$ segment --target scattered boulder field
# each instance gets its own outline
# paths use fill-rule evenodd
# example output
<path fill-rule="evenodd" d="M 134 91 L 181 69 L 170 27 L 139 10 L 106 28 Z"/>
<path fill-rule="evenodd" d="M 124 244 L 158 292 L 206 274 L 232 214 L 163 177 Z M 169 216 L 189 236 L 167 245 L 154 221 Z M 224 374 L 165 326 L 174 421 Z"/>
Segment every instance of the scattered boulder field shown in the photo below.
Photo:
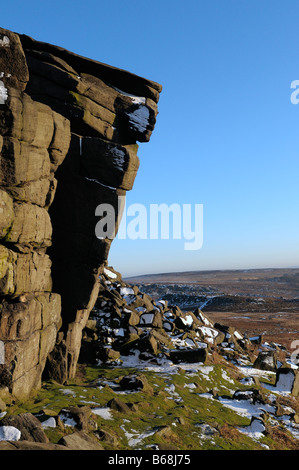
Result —
<path fill-rule="evenodd" d="M 138 450 L 260 449 L 264 450 L 299 449 L 299 374 L 295 356 L 290 354 L 283 345 L 263 341 L 262 336 L 248 337 L 236 328 L 214 322 L 198 308 L 187 312 L 163 300 L 157 301 L 140 291 L 138 287 L 124 282 L 120 274 L 111 267 L 106 267 L 101 276 L 101 287 L 99 295 L 83 333 L 77 382 L 61 384 L 46 382 L 37 396 L 26 405 L 0 403 L 0 450 L 108 450 Z"/>
<path fill-rule="evenodd" d="M 121 362 L 134 354 L 138 359 L 158 363 L 166 359 L 178 364 L 182 362 L 193 363 L 207 363 L 214 354 L 219 355 L 225 359 L 237 363 L 250 360 L 255 362 L 257 368 L 267 368 L 267 364 L 271 364 L 273 370 L 277 370 L 279 357 L 282 362 L 289 360 L 286 348 L 282 345 L 275 343 L 264 343 L 261 335 L 248 337 L 234 327 L 214 322 L 198 308 L 192 311 L 183 311 L 176 305 L 171 305 L 163 299 L 157 301 L 140 291 L 138 286 L 125 283 L 119 273 L 110 267 L 104 269 L 101 279 L 102 286 L 95 306 L 83 332 L 82 356 L 87 362 L 114 363 Z"/>

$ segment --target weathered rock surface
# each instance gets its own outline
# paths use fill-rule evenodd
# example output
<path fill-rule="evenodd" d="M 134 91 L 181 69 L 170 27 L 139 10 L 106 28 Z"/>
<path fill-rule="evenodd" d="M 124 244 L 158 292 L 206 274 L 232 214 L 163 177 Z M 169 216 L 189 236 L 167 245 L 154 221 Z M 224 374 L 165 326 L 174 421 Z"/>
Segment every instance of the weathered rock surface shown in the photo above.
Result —
<path fill-rule="evenodd" d="M 8 393 L 17 398 L 26 397 L 34 389 L 39 387 L 43 375 L 64 382 L 75 374 L 81 343 L 82 331 L 97 299 L 100 286 L 99 276 L 106 262 L 113 236 L 97 237 L 94 229 L 101 216 L 95 215 L 99 204 L 110 204 L 115 210 L 115 236 L 123 210 L 118 198 L 132 188 L 139 165 L 137 142 L 148 142 L 155 125 L 161 85 L 126 71 L 80 56 L 56 46 L 40 42 L 26 36 L 0 28 L 0 298 L 0 341 L 4 344 L 5 358 L 0 361 L 0 396 Z"/>
<path fill-rule="evenodd" d="M 89 450 L 95 451 L 96 450 L 103 450 L 102 444 L 95 439 L 94 439 L 85 433 L 79 431 L 65 436 L 59 441 L 58 445 L 65 446 L 69 449 L 72 450 L 82 451 Z"/>
<path fill-rule="evenodd" d="M 19 430 L 21 434 L 20 441 L 28 441 L 37 442 L 48 443 L 49 441 L 42 427 L 41 423 L 35 416 L 30 413 L 26 413 L 15 416 L 5 416 L 1 421 L 1 426 L 12 426 Z"/>
<path fill-rule="evenodd" d="M 45 443 L 26 441 L 18 441 L 14 442 L 8 441 L 0 441 L 0 452 L 5 450 L 10 451 L 14 450 L 29 451 L 35 450 L 33 451 L 50 451 L 54 450 L 55 451 L 74 450 L 64 445 L 49 443 Z"/>

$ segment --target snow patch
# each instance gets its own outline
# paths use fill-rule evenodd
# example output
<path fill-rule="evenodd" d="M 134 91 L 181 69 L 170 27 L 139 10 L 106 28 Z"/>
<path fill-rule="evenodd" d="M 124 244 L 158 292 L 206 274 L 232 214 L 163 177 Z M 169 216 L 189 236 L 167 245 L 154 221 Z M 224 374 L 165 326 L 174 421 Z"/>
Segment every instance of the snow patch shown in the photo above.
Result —
<path fill-rule="evenodd" d="M 258 417 L 265 411 L 274 414 L 276 409 L 274 406 L 260 403 L 254 404 L 249 400 L 236 400 L 227 398 L 219 397 L 219 401 L 226 407 L 231 409 L 241 416 L 244 416 L 249 418 L 254 417 Z"/>
<path fill-rule="evenodd" d="M 3 82 L 1 80 L 0 83 L 0 104 L 5 104 L 6 101 L 8 97 L 7 88 L 5 87 Z"/>
<path fill-rule="evenodd" d="M 198 315 L 201 320 L 206 326 L 210 326 L 211 327 L 213 326 L 211 322 L 200 312 L 199 315 Z"/>
<path fill-rule="evenodd" d="M 97 408 L 93 408 L 92 411 L 95 414 L 103 418 L 104 419 L 109 420 L 113 419 L 110 409 L 111 408 L 105 407 L 99 407 Z"/>
<path fill-rule="evenodd" d="M 277 381 L 275 385 L 268 384 L 264 383 L 261 385 L 265 388 L 274 392 L 285 394 L 286 392 L 287 394 L 291 393 L 292 388 L 294 380 L 294 374 L 291 368 L 288 373 L 284 374 L 285 373 L 280 373 Z"/>
<path fill-rule="evenodd" d="M 61 412 L 59 416 L 64 425 L 68 427 L 75 427 L 77 423 L 76 422 L 74 419 L 69 417 L 68 413 Z"/>
<path fill-rule="evenodd" d="M 184 319 L 184 317 L 181 317 L 181 321 L 186 325 L 191 326 L 193 323 L 193 319 L 191 315 L 187 315 Z"/>
<path fill-rule="evenodd" d="M 135 291 L 131 288 L 126 287 L 122 287 L 120 290 L 120 295 L 123 296 L 131 295 L 135 295 L 134 292 Z"/>
<path fill-rule="evenodd" d="M 241 339 L 244 337 L 237 331 L 236 332 L 235 330 L 234 335 L 237 339 Z"/>
<path fill-rule="evenodd" d="M 278 380 L 276 384 L 276 389 L 283 391 L 291 392 L 294 380 L 294 373 L 290 370 L 291 371 L 287 374 L 279 374 L 279 376 Z"/>
<path fill-rule="evenodd" d="M 135 95 L 130 94 L 119 89 L 115 87 L 113 87 L 116 91 L 125 96 L 126 96 L 130 97 L 133 103 L 136 104 L 145 104 L 146 102 L 146 98 Z"/>
<path fill-rule="evenodd" d="M 123 424 L 120 428 L 121 429 L 124 431 L 125 435 L 128 440 L 128 444 L 130 447 L 134 447 L 139 444 L 140 444 L 142 440 L 143 440 L 147 437 L 151 436 L 151 435 L 155 434 L 156 431 L 150 431 L 143 433 L 139 434 L 137 430 L 136 432 L 133 428 L 131 431 L 131 432 L 126 431 L 126 430 Z"/>
<path fill-rule="evenodd" d="M 0 41 L 0 46 L 3 47 L 9 47 L 10 45 L 10 41 L 8 37 L 4 35 L 2 40 L 1 38 Z"/>
<path fill-rule="evenodd" d="M 131 113 L 127 114 L 129 118 L 129 122 L 134 130 L 144 133 L 147 129 L 147 127 L 149 123 L 149 115 L 150 117 L 149 109 L 145 106 L 141 105 L 143 106 L 139 106 L 136 110 Z"/>
<path fill-rule="evenodd" d="M 51 417 L 49 418 L 45 421 L 44 421 L 41 423 L 43 428 L 55 428 L 56 426 L 56 421 L 54 417 Z"/>
<path fill-rule="evenodd" d="M 146 314 L 142 314 L 140 317 L 140 325 L 145 324 L 152 324 L 154 318 L 154 314 L 148 313 Z"/>
<path fill-rule="evenodd" d="M 21 438 L 21 434 L 20 430 L 19 430 L 13 426 L 0 426 L 0 441 L 17 441 Z"/>
<path fill-rule="evenodd" d="M 218 336 L 218 331 L 208 327 L 202 326 L 198 328 L 203 334 L 205 337 L 206 341 L 213 343 L 214 339 Z"/>
<path fill-rule="evenodd" d="M 124 171 L 125 160 L 126 154 L 123 150 L 116 148 L 110 149 L 113 156 L 113 159 L 114 165 L 118 170 L 123 171 Z"/>
<path fill-rule="evenodd" d="M 117 275 L 108 269 L 106 268 L 104 268 L 104 274 L 105 274 L 109 277 L 113 279 L 116 279 L 117 277 Z"/>

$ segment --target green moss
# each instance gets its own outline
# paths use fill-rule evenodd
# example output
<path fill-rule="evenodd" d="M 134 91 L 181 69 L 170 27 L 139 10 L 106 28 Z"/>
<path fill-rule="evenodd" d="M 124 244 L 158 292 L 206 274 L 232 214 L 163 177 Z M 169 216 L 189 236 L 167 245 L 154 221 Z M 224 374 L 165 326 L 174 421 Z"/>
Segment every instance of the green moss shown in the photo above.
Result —
<path fill-rule="evenodd" d="M 235 412 L 210 395 L 208 399 L 206 394 L 210 389 L 218 390 L 218 394 L 232 395 L 234 391 L 246 387 L 233 378 L 233 371 L 218 364 L 203 367 L 198 371 L 178 371 L 170 374 L 161 372 L 142 370 L 142 374 L 146 377 L 152 391 L 148 392 L 142 390 L 121 394 L 117 393 L 110 385 L 118 383 L 123 376 L 130 374 L 140 375 L 140 371 L 133 368 L 111 367 L 97 367 L 89 366 L 81 369 L 77 379 L 64 386 L 53 382 L 45 383 L 40 391 L 25 403 L 17 403 L 9 409 L 9 415 L 24 412 L 39 413 L 43 410 L 50 414 L 58 414 L 64 407 L 75 406 L 106 407 L 111 398 L 118 398 L 131 407 L 131 411 L 127 413 L 111 410 L 112 419 L 108 420 L 98 415 L 93 415 L 99 430 L 104 430 L 118 440 L 115 448 L 122 450 L 134 448 L 138 449 L 155 448 L 160 445 L 181 450 L 248 450 L 263 449 L 262 444 L 274 449 L 278 447 L 274 437 L 265 436 L 260 442 L 238 431 L 238 427 L 249 425 L 249 419 Z M 45 430 L 50 441 L 57 443 L 65 433 L 72 432 L 72 428 Z M 205 434 L 202 430 L 202 425 L 209 425 L 214 432 Z M 114 448 L 111 443 L 103 441 L 103 448 L 108 449 Z M 284 444 L 284 448 L 290 448 L 289 444 Z M 166 430 L 160 431 L 163 426 Z"/>
<path fill-rule="evenodd" d="M 79 107 L 81 102 L 80 97 L 81 95 L 73 91 L 69 90 L 69 94 L 73 99 L 74 103 L 75 102 Z M 81 105 L 82 107 L 82 104 Z"/>
<path fill-rule="evenodd" d="M 63 430 L 57 427 L 55 428 L 49 428 L 45 429 L 45 433 L 47 436 L 50 442 L 53 443 L 57 444 L 60 440 L 62 438 L 67 434 L 73 432 L 72 428 L 67 429 Z"/>

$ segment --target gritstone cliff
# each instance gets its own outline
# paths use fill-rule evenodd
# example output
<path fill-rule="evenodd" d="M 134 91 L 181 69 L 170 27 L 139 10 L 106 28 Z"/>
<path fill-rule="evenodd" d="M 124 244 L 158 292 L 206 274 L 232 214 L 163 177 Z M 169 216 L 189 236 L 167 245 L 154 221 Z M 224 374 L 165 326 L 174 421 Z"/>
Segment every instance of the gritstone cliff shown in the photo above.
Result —
<path fill-rule="evenodd" d="M 119 198 L 132 188 L 139 165 L 137 142 L 148 142 L 155 125 L 158 99 L 162 88 L 159 84 L 114 67 L 79 56 L 60 47 L 37 41 L 29 37 L 0 28 L 0 282 L 0 340 L 4 348 L 0 365 L 0 394 L 8 392 L 19 399 L 40 386 L 43 374 L 62 382 L 74 376 L 81 345 L 82 331 L 97 300 L 99 289 L 99 276 L 106 265 L 111 239 L 98 239 L 95 234 L 96 217 L 95 208 L 102 203 L 112 204 L 115 209 L 117 227 L 121 217 Z"/>

